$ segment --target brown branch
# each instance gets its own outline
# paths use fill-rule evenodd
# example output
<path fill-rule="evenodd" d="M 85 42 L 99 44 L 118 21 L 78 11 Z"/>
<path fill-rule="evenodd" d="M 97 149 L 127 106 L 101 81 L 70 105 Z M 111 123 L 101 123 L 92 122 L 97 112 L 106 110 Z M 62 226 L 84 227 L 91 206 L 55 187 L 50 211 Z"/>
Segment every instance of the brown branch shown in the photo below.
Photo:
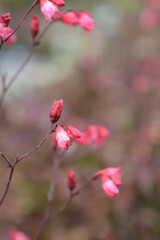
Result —
<path fill-rule="evenodd" d="M 5 199 L 9 189 L 11 182 L 13 174 L 15 168 L 19 162 L 27 157 L 35 151 L 40 148 L 43 143 L 44 145 L 44 143 L 47 139 L 51 133 L 55 131 L 56 127 L 55 128 L 48 132 L 44 139 L 34 148 L 29 152 L 21 156 L 16 158 L 15 163 L 12 165 L 9 159 L 1 152 L 0 153 L 1 155 L 9 165 L 10 169 L 10 172 L 7 184 L 3 194 L 1 198 L 0 199 L 0 206 L 1 206 Z"/>

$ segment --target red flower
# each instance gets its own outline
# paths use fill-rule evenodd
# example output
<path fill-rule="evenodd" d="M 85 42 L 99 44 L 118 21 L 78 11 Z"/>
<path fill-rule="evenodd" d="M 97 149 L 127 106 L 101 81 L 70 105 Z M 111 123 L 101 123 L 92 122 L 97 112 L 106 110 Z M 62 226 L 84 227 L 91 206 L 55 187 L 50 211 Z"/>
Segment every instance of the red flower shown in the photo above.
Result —
<path fill-rule="evenodd" d="M 46 23 L 47 23 L 49 19 L 56 20 L 56 15 L 60 16 L 61 15 L 58 9 L 58 6 L 62 6 L 66 4 L 65 3 L 63 0 L 40 0 L 41 10 L 44 15 L 45 15 L 46 19 Z"/>
<path fill-rule="evenodd" d="M 59 148 L 60 151 L 61 149 L 62 148 L 68 150 L 68 148 L 71 144 L 72 145 L 70 141 L 70 139 L 66 131 L 59 125 L 58 124 L 56 131 L 56 138 Z"/>
<path fill-rule="evenodd" d="M 70 139 L 75 138 L 80 138 L 81 136 L 81 132 L 77 129 L 71 126 L 67 126 L 67 132 Z"/>
<path fill-rule="evenodd" d="M 39 16 L 37 15 L 33 15 L 31 19 L 31 23 L 30 28 L 33 39 L 34 38 L 36 37 L 39 31 Z"/>
<path fill-rule="evenodd" d="M 55 101 L 50 112 L 50 119 L 52 123 L 52 124 L 58 121 L 61 115 L 62 109 L 65 105 L 64 103 L 63 105 L 63 101 L 62 99 L 58 101 Z"/>
<path fill-rule="evenodd" d="M 29 240 L 29 239 L 24 233 L 17 230 L 13 228 L 9 230 L 9 234 L 10 240 Z"/>
<path fill-rule="evenodd" d="M 11 19 L 10 17 L 10 13 L 5 13 L 4 15 L 0 16 L 0 23 L 2 23 L 4 27 L 8 27 L 9 23 Z"/>
<path fill-rule="evenodd" d="M 69 186 L 70 190 L 73 190 L 75 188 L 76 184 L 76 176 L 74 171 L 73 170 L 69 170 L 67 174 L 68 176 L 68 188 Z"/>
<path fill-rule="evenodd" d="M 120 167 L 116 168 L 107 168 L 99 171 L 93 175 L 93 180 L 98 179 L 96 178 L 101 178 L 102 182 L 102 186 L 105 192 L 111 197 L 119 193 L 119 191 L 116 185 L 121 185 L 120 175 L 122 171 L 120 168 Z"/>
<path fill-rule="evenodd" d="M 74 25 L 78 25 L 78 24 L 82 26 L 86 31 L 89 31 L 93 29 L 94 27 L 95 22 L 93 20 L 91 16 L 88 12 L 83 11 L 79 11 L 75 10 L 77 11 L 70 11 L 66 12 L 63 14 L 62 15 L 60 20 L 65 23 L 68 24 Z"/>

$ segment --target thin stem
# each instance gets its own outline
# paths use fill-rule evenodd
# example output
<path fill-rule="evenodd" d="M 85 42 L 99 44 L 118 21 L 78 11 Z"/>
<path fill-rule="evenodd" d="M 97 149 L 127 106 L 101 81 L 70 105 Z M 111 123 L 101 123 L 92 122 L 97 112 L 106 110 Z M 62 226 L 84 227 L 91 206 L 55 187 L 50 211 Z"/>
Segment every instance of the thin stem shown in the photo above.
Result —
<path fill-rule="evenodd" d="M 43 216 L 40 226 L 38 229 L 38 230 L 35 236 L 34 240 L 38 240 L 38 239 L 42 232 L 45 226 L 51 215 L 51 206 L 53 202 L 54 196 L 55 187 L 57 176 L 58 171 L 59 167 L 59 163 L 60 163 L 58 158 L 54 158 L 56 159 L 53 159 L 53 170 L 51 179 L 49 188 L 47 196 L 47 204 L 46 209 Z"/>
<path fill-rule="evenodd" d="M 42 141 L 35 147 L 30 151 L 21 156 L 17 158 L 18 163 L 19 162 L 30 155 L 31 154 L 41 147 L 42 143 L 43 145 L 51 133 L 55 131 L 56 127 L 55 128 L 48 132 L 44 139 L 42 139 Z"/>
<path fill-rule="evenodd" d="M 8 166 L 12 168 L 12 163 L 11 165 L 10 160 L 5 156 L 7 155 L 4 155 L 1 151 L 0 153 L 1 155 L 5 160 L 8 164 Z"/>
<path fill-rule="evenodd" d="M 22 18 L 15 28 L 12 32 L 12 33 L 7 36 L 3 41 L 2 37 L 1 40 L 0 49 L 1 49 L 5 41 L 7 41 L 15 32 L 16 34 L 16 32 L 20 27 L 29 14 L 33 9 L 39 2 L 39 0 L 35 0 L 32 5 L 27 12 Z"/>
<path fill-rule="evenodd" d="M 11 167 L 9 176 L 7 184 L 4 192 L 0 200 L 0 206 L 2 206 L 2 204 L 4 201 L 9 189 L 11 182 L 14 170 L 16 165 L 12 166 L 14 167 Z"/>

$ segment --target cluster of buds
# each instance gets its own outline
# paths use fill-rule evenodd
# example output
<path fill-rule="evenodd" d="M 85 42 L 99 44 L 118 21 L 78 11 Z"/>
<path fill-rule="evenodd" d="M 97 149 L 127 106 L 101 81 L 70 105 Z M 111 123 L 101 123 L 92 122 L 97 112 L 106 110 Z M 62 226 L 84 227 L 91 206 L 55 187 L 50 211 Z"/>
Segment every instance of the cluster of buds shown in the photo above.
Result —
<path fill-rule="evenodd" d="M 13 32 L 11 28 L 9 27 L 8 27 L 10 20 L 11 20 L 10 15 L 9 13 L 5 13 L 4 15 L 0 16 L 0 37 L 1 37 L 3 41 Z M 6 42 L 5 40 L 5 44 L 8 44 L 9 45 L 15 42 L 16 41 L 16 37 L 14 33 Z"/>

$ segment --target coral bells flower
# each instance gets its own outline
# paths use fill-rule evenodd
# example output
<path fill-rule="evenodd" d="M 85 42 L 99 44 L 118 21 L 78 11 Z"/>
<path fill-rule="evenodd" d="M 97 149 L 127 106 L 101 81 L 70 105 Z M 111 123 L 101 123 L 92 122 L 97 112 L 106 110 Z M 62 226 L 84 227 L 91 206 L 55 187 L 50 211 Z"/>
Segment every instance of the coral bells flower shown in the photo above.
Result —
<path fill-rule="evenodd" d="M 38 15 L 32 15 L 30 28 L 32 37 L 35 38 L 37 35 L 39 31 L 39 27 L 40 23 L 39 25 L 39 19 Z"/>
<path fill-rule="evenodd" d="M 9 230 L 9 234 L 10 240 L 29 240 L 29 239 L 24 233 L 17 230 L 13 228 Z"/>
<path fill-rule="evenodd" d="M 2 39 L 3 40 L 4 40 L 13 32 L 11 28 L 8 27 L 8 25 L 11 19 L 9 13 L 7 13 L 1 16 L 0 17 L 0 36 Z M 6 42 L 5 40 L 5 44 L 8 44 L 9 45 L 15 42 L 16 41 L 16 37 L 14 33 Z"/>
<path fill-rule="evenodd" d="M 120 168 L 121 167 L 116 168 L 108 168 L 101 170 L 94 174 L 92 179 L 94 180 L 98 178 L 101 178 L 102 182 L 102 186 L 105 192 L 111 197 L 112 197 L 120 192 L 119 191 L 116 185 L 121 185 L 120 175 L 122 171 Z"/>
<path fill-rule="evenodd" d="M 62 148 L 68 150 L 68 148 L 71 144 L 72 145 L 70 141 L 70 139 L 66 131 L 59 125 L 58 124 L 56 131 L 56 138 L 59 148 L 60 151 L 61 149 Z"/>
<path fill-rule="evenodd" d="M 68 176 L 68 186 L 70 190 L 73 190 L 75 188 L 76 184 L 76 176 L 74 171 L 73 170 L 69 170 L 67 174 Z"/>
<path fill-rule="evenodd" d="M 84 144 L 88 145 L 88 144 L 93 142 L 96 146 L 99 146 L 109 135 L 109 131 L 104 127 L 100 125 L 91 125 L 87 128 L 86 132 L 82 133 L 80 140 L 79 138 L 75 139 L 76 142 L 80 144 Z"/>
<path fill-rule="evenodd" d="M 64 103 L 63 105 L 63 101 L 62 99 L 58 101 L 55 101 L 50 112 L 50 119 L 52 123 L 52 124 L 58 121 L 61 115 L 62 109 L 65 105 Z"/>
<path fill-rule="evenodd" d="M 70 11 L 66 12 L 62 15 L 60 20 L 65 23 L 68 24 L 74 25 L 78 25 L 78 24 L 82 26 L 86 31 L 89 31 L 93 29 L 95 24 L 95 23 L 92 18 L 90 14 L 90 13 L 83 11 L 79 11 L 75 10 L 77 11 Z"/>
<path fill-rule="evenodd" d="M 60 16 L 61 15 L 59 11 L 57 6 L 61 6 L 65 5 L 64 1 L 62 0 L 40 0 L 41 10 L 44 15 L 45 15 L 46 19 L 46 23 L 47 23 L 49 19 L 54 20 L 55 20 L 56 15 Z"/>
<path fill-rule="evenodd" d="M 82 134 L 81 133 L 79 130 L 71 126 L 67 126 L 67 132 L 70 139 L 75 138 L 80 138 Z"/>

